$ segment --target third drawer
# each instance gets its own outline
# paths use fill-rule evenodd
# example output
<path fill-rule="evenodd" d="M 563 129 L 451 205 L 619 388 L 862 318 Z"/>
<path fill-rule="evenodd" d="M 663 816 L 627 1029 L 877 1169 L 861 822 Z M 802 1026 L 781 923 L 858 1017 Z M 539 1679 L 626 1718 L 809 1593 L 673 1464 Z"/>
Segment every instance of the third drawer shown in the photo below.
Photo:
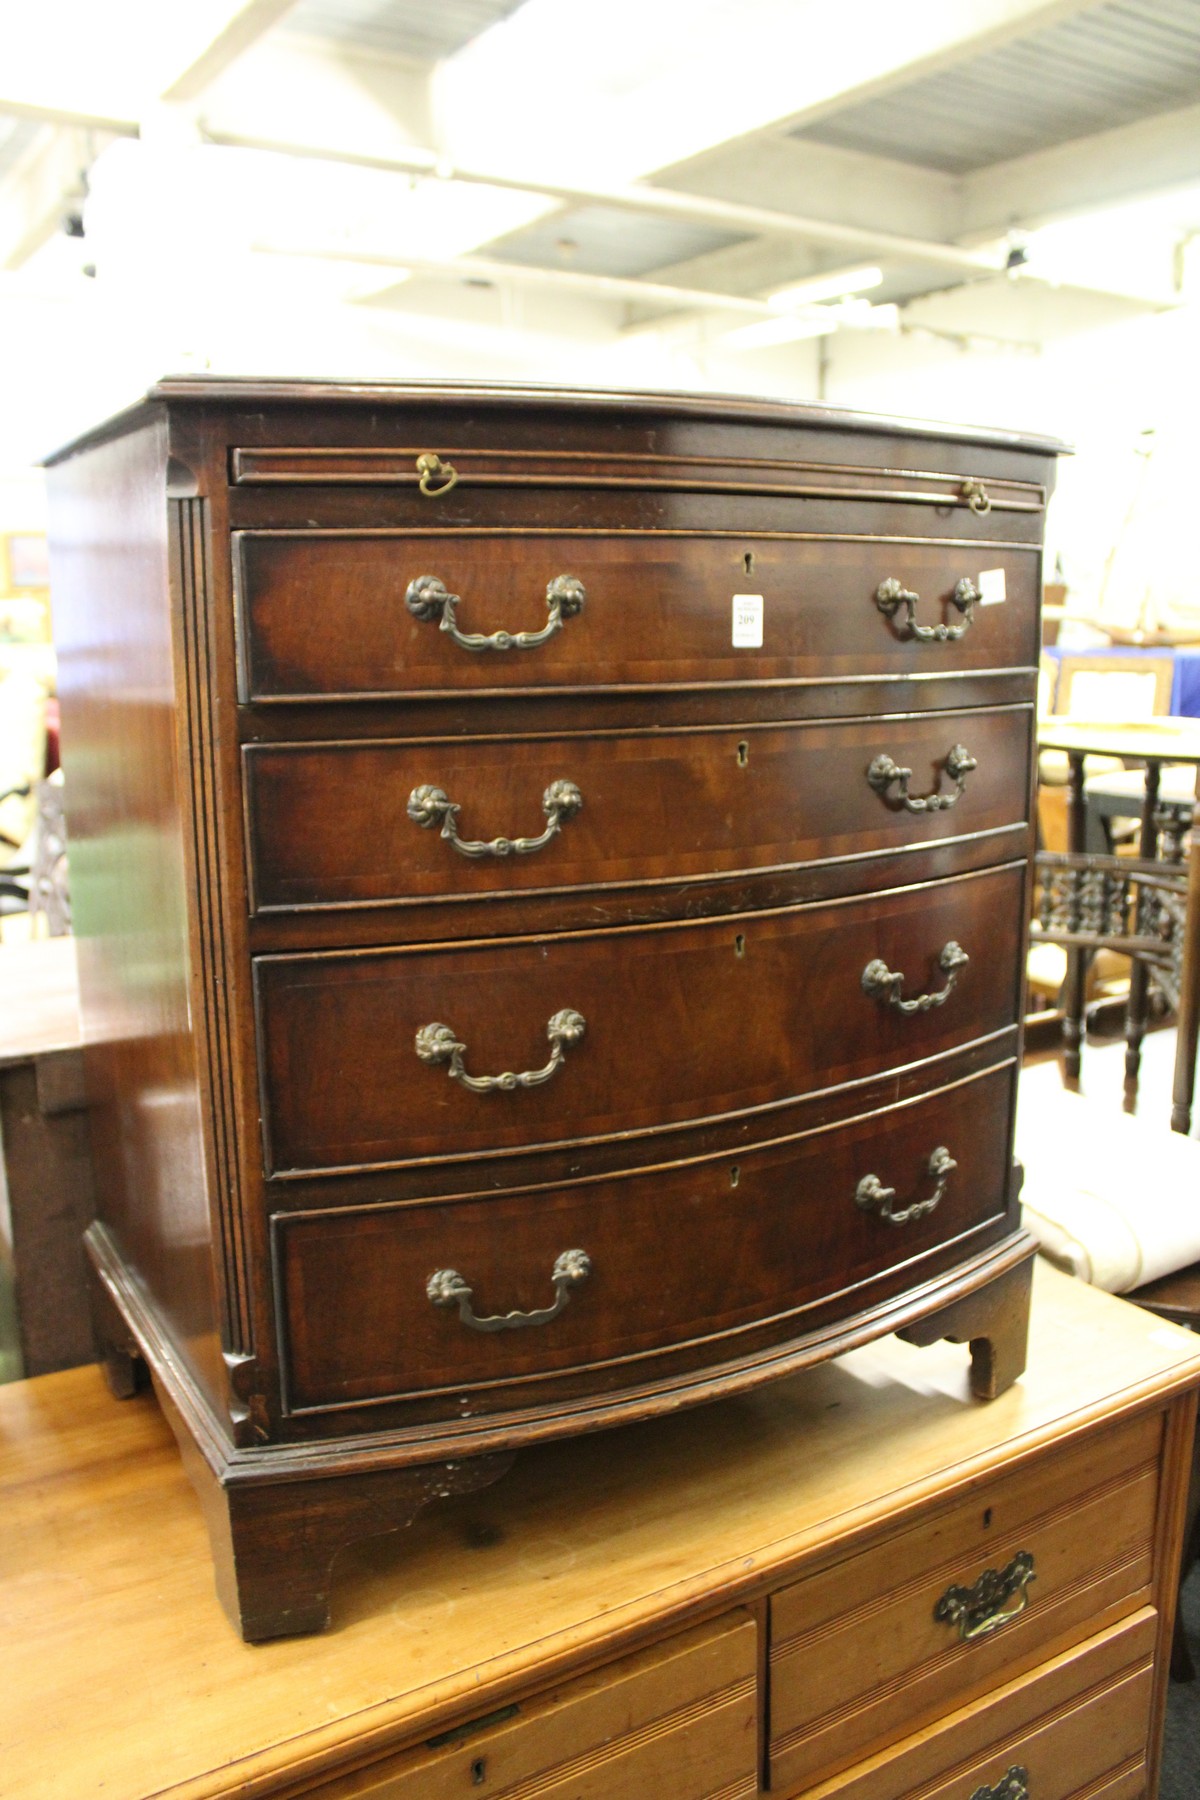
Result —
<path fill-rule="evenodd" d="M 709 1119 L 772 1112 L 798 1098 L 935 1057 L 1013 1027 L 1018 1012 L 1025 865 L 1019 864 L 848 900 L 744 914 L 718 920 L 442 946 L 264 956 L 255 961 L 267 1171 L 291 1175 L 401 1165 L 435 1157 L 476 1156 L 680 1128 Z M 501 1083 L 481 1092 L 471 1082 Z"/>

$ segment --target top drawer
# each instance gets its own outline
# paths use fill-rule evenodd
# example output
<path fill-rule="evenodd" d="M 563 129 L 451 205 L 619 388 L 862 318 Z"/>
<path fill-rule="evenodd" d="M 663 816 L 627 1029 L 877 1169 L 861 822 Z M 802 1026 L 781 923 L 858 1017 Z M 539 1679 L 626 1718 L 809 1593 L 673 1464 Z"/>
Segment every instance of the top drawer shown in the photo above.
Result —
<path fill-rule="evenodd" d="M 232 534 L 239 649 L 239 693 L 242 701 L 390 697 L 437 693 L 534 692 L 859 680 L 901 675 L 936 676 L 1037 666 L 1037 546 L 894 537 L 640 529 L 616 533 L 577 528 L 488 528 L 474 529 L 353 528 L 240 530 Z"/>

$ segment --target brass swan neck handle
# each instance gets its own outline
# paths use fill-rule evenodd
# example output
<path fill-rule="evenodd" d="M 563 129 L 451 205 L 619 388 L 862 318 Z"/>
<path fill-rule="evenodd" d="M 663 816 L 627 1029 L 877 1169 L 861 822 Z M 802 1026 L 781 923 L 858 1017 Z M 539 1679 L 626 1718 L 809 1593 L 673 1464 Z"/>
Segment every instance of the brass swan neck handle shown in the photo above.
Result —
<path fill-rule="evenodd" d="M 505 1072 L 496 1076 L 471 1076 L 465 1069 L 463 1059 L 467 1046 L 458 1040 L 452 1028 L 442 1023 L 431 1023 L 420 1028 L 415 1036 L 415 1053 L 422 1062 L 431 1066 L 448 1063 L 448 1075 L 470 1091 L 479 1093 L 508 1092 L 536 1087 L 551 1079 L 563 1062 L 566 1046 L 577 1044 L 584 1037 L 586 1022 L 581 1014 L 569 1008 L 555 1013 L 547 1023 L 547 1035 L 552 1047 L 550 1060 L 540 1069 L 521 1073 Z"/>
<path fill-rule="evenodd" d="M 470 859 L 500 858 L 530 854 L 545 848 L 557 835 L 564 824 L 582 809 L 583 797 L 577 785 L 565 779 L 557 779 L 546 788 L 542 798 L 542 809 L 548 821 L 546 829 L 536 837 L 498 837 L 491 840 L 465 840 L 458 835 L 457 820 L 461 805 L 450 800 L 444 790 L 434 785 L 422 785 L 414 788 L 407 802 L 407 817 L 423 829 L 431 829 L 441 824 L 441 836 L 460 854 Z"/>
<path fill-rule="evenodd" d="M 405 606 L 414 617 L 423 621 L 438 621 L 440 629 L 462 648 L 475 652 L 521 650 L 534 648 L 546 642 L 563 628 L 564 622 L 582 611 L 587 596 L 582 582 L 570 575 L 558 575 L 547 584 L 546 599 L 549 615 L 546 625 L 537 631 L 510 632 L 502 629 L 488 634 L 462 632 L 457 626 L 456 611 L 462 598 L 450 592 L 437 575 L 421 575 L 410 582 L 405 595 Z"/>

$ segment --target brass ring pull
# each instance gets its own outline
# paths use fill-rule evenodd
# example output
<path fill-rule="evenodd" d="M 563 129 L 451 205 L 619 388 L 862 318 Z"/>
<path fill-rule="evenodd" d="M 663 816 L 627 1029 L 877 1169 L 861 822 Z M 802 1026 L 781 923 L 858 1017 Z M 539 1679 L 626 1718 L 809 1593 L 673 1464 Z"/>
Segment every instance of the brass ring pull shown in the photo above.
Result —
<path fill-rule="evenodd" d="M 970 1800 L 1029 1800 L 1029 1777 L 1027 1769 L 1018 1765 L 1011 1766 L 1001 1781 L 993 1786 L 983 1785 L 976 1789 Z"/>
<path fill-rule="evenodd" d="M 584 1036 L 586 1023 L 582 1015 L 571 1009 L 563 1009 L 552 1016 L 547 1025 L 547 1035 L 552 1047 L 550 1059 L 541 1069 L 520 1073 L 505 1072 L 497 1076 L 474 1077 L 466 1073 L 462 1059 L 467 1047 L 457 1040 L 453 1029 L 441 1023 L 432 1023 L 419 1029 L 415 1038 L 415 1051 L 420 1060 L 430 1066 L 449 1063 L 447 1074 L 472 1092 L 485 1093 L 500 1091 L 509 1092 L 541 1085 L 551 1078 L 564 1060 L 565 1046 L 577 1044 Z"/>
<path fill-rule="evenodd" d="M 947 754 L 944 766 L 947 774 L 954 783 L 954 792 L 946 794 L 935 792 L 922 796 L 909 795 L 908 786 L 913 770 L 899 765 L 886 753 L 881 753 L 874 758 L 867 770 L 867 781 L 872 788 L 890 806 L 897 810 L 904 809 L 914 813 L 930 813 L 948 810 L 954 806 L 965 791 L 966 777 L 977 768 L 977 761 L 962 744 L 955 744 Z M 888 791 L 893 785 L 897 788 L 894 797 Z"/>
<path fill-rule="evenodd" d="M 927 1012 L 944 1004 L 955 987 L 958 971 L 969 963 L 969 955 L 953 939 L 943 947 L 938 957 L 938 966 L 948 978 L 943 989 L 906 999 L 902 997 L 901 990 L 905 978 L 903 972 L 891 971 L 882 959 L 873 959 L 862 972 L 861 981 L 862 990 L 871 997 L 906 1015 Z"/>
<path fill-rule="evenodd" d="M 565 620 L 581 612 L 586 596 L 583 584 L 573 576 L 558 575 L 547 585 L 546 598 L 549 615 L 546 625 L 538 631 L 512 633 L 502 630 L 487 634 L 461 632 L 457 626 L 455 610 L 462 600 L 459 595 L 450 594 L 438 576 L 423 575 L 410 582 L 405 594 L 405 605 L 415 617 L 424 621 L 439 620 L 439 627 L 461 647 L 470 651 L 529 649 L 544 643 L 562 628 Z"/>
<path fill-rule="evenodd" d="M 983 482 L 976 478 L 967 478 L 961 484 L 959 498 L 966 503 L 973 512 L 980 515 L 988 514 L 992 508 L 992 501 Z"/>
<path fill-rule="evenodd" d="M 416 463 L 420 492 L 427 497 L 438 497 L 447 493 L 457 484 L 459 477 L 456 469 L 448 462 L 444 462 L 436 453 L 428 452 L 417 456 Z"/>
<path fill-rule="evenodd" d="M 1007 1625 L 1024 1611 L 1028 1603 L 1028 1586 L 1036 1578 L 1034 1555 L 1027 1551 L 1019 1551 L 1003 1570 L 986 1569 L 969 1589 L 952 1584 L 934 1606 L 934 1617 L 937 1622 L 957 1625 L 960 1641 L 975 1641 L 991 1634 Z"/>
<path fill-rule="evenodd" d="M 892 1208 L 896 1190 L 883 1186 L 878 1177 L 872 1174 L 863 1177 L 858 1184 L 855 1197 L 857 1206 L 864 1211 L 874 1211 L 881 1219 L 894 1226 L 900 1226 L 921 1219 L 934 1211 L 943 1197 L 950 1175 L 958 1166 L 945 1147 L 937 1147 L 929 1158 L 928 1172 L 936 1184 L 934 1194 L 897 1212 Z M 963 1590 L 951 1589 L 952 1594 Z M 948 1595 L 938 1605 L 944 1604 Z"/>
<path fill-rule="evenodd" d="M 437 1270 L 426 1283 L 427 1296 L 435 1306 L 457 1306 L 462 1323 L 475 1331 L 490 1332 L 536 1326 L 548 1323 L 558 1316 L 568 1303 L 571 1289 L 588 1279 L 592 1268 L 590 1259 L 584 1250 L 572 1249 L 562 1253 L 553 1265 L 552 1276 L 555 1298 L 547 1307 L 527 1312 L 517 1311 L 487 1316 L 476 1315 L 472 1309 L 473 1290 L 456 1270 Z"/>
<path fill-rule="evenodd" d="M 489 841 L 460 839 L 457 828 L 458 803 L 452 802 L 441 788 L 423 784 L 412 791 L 407 804 L 408 818 L 424 829 L 431 829 L 441 823 L 441 837 L 447 841 L 463 856 L 474 859 L 529 854 L 545 848 L 559 832 L 563 824 L 581 810 L 584 801 L 580 789 L 570 781 L 559 779 L 547 786 L 542 798 L 542 809 L 548 820 L 547 828 L 539 836 L 510 838 L 501 836 Z"/>
<path fill-rule="evenodd" d="M 971 626 L 974 617 L 973 608 L 980 598 L 979 591 L 968 576 L 958 580 L 949 601 L 964 615 L 963 623 L 953 626 L 942 623 L 930 626 L 916 624 L 915 611 L 921 597 L 907 589 L 895 578 L 886 579 L 877 589 L 875 600 L 880 611 L 892 619 L 902 606 L 905 610 L 905 617 L 898 628 L 902 636 L 921 642 L 943 642 L 960 640 Z"/>

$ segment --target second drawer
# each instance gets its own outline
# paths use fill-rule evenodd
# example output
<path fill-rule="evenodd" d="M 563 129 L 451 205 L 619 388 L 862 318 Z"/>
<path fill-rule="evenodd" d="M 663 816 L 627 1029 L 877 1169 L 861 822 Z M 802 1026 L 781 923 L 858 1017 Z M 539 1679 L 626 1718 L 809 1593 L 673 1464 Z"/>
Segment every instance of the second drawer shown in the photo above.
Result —
<path fill-rule="evenodd" d="M 1018 707 L 887 720 L 524 739 L 259 744 L 243 751 L 255 909 L 276 910 L 632 883 L 680 881 L 872 853 L 1024 825 L 1027 813 L 1030 714 Z"/>

